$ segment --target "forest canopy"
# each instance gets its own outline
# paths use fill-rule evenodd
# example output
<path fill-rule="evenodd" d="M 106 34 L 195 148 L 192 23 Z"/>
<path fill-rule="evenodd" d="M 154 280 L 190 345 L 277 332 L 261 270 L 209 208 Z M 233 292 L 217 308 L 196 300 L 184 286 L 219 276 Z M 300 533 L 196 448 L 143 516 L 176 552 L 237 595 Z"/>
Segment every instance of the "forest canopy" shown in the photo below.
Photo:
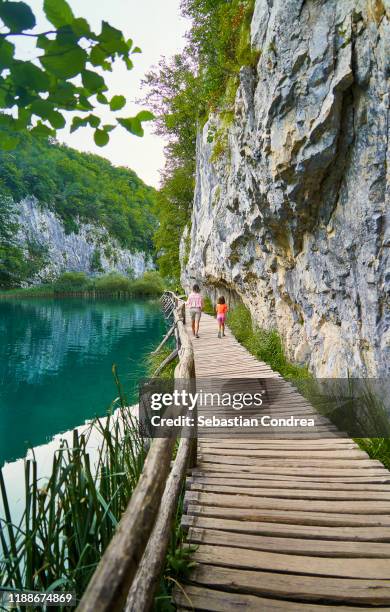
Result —
<path fill-rule="evenodd" d="M 39 139 L 24 132 L 16 149 L 11 152 L 0 151 L 0 196 L 11 196 L 16 203 L 27 196 L 35 196 L 41 205 L 48 207 L 61 217 L 68 232 L 77 232 L 78 218 L 82 222 L 93 222 L 104 226 L 118 239 L 122 246 L 132 250 L 140 250 L 151 251 L 153 247 L 152 239 L 156 224 L 153 210 L 156 190 L 145 185 L 133 170 L 123 167 L 114 167 L 109 161 L 94 154 L 82 153 L 53 141 Z"/>
<path fill-rule="evenodd" d="M 25 132 L 20 135 L 19 143 L 13 151 L 0 150 L 0 285 L 4 287 L 17 285 L 34 274 L 41 264 L 41 254 L 30 244 L 28 257 L 15 241 L 17 226 L 15 214 L 17 210 L 16 203 L 28 196 L 36 197 L 40 205 L 51 209 L 62 219 L 67 232 L 78 232 L 78 223 L 87 222 L 105 226 L 110 234 L 118 239 L 121 246 L 132 251 L 153 252 L 153 235 L 156 229 L 155 205 L 156 191 L 144 184 L 134 171 L 124 167 L 115 167 L 107 160 L 96 155 L 82 153 L 50 139 L 42 139 Z"/>

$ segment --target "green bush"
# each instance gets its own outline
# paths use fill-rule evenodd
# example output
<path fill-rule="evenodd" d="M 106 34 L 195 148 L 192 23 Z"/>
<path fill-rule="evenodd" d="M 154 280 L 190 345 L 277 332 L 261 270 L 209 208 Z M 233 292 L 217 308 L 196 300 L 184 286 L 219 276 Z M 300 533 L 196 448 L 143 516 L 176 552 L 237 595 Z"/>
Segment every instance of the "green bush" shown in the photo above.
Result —
<path fill-rule="evenodd" d="M 92 288 L 92 284 L 90 280 L 85 273 L 81 272 L 65 272 L 58 277 L 53 286 L 55 293 L 82 292 L 86 292 Z"/>
<path fill-rule="evenodd" d="M 278 372 L 286 378 L 293 379 L 308 378 L 310 375 L 306 367 L 296 365 L 289 362 L 285 356 L 282 343 L 279 335 L 276 330 L 264 330 L 253 324 L 250 311 L 242 304 L 235 307 L 230 313 L 228 317 L 228 323 L 231 330 L 239 342 L 245 346 L 256 358 L 269 364 L 272 369 Z"/>
<path fill-rule="evenodd" d="M 164 282 L 159 272 L 155 271 L 149 271 L 144 273 L 143 277 L 142 277 L 131 282 L 131 293 L 136 296 L 157 296 L 161 295 L 165 288 Z"/>
<path fill-rule="evenodd" d="M 95 283 L 95 287 L 98 292 L 111 293 L 117 293 L 122 292 L 129 293 L 131 290 L 131 283 L 129 279 L 123 275 L 117 272 L 111 272 L 96 279 Z"/>
<path fill-rule="evenodd" d="M 213 304 L 211 300 L 207 295 L 204 299 L 203 311 L 207 314 L 213 316 L 216 314 L 214 305 Z"/>

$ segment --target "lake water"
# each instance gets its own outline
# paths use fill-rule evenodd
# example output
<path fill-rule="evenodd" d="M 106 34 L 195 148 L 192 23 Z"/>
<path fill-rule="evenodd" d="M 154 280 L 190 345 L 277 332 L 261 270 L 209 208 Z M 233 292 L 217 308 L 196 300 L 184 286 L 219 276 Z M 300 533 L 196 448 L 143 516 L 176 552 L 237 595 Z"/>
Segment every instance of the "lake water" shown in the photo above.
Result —
<path fill-rule="evenodd" d="M 0 300 L 0 465 L 25 456 L 27 448 L 47 443 L 54 435 L 84 423 L 86 419 L 104 415 L 118 393 L 112 375 L 112 365 L 116 363 L 129 405 L 137 402 L 137 382 L 145 373 L 145 357 L 158 343 L 164 332 L 165 326 L 158 302 L 117 300 L 94 300 L 70 298 L 62 299 Z"/>

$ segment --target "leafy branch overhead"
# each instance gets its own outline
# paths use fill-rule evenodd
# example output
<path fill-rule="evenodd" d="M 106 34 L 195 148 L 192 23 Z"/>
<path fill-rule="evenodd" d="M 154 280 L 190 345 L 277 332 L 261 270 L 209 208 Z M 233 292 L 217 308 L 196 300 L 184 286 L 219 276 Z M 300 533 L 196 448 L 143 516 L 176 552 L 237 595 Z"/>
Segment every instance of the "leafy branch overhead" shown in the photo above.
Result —
<path fill-rule="evenodd" d="M 56 135 L 56 130 L 64 127 L 66 123 L 64 111 L 75 112 L 71 126 L 71 132 L 88 125 L 95 129 L 94 138 L 97 145 L 104 146 L 109 140 L 109 133 L 119 125 L 138 137 L 143 135 L 142 122 L 154 119 L 153 114 L 144 110 L 133 117 L 119 117 L 115 114 L 126 105 L 126 96 L 114 95 L 110 100 L 107 95 L 108 88 L 102 73 L 111 71 L 115 60 L 121 59 L 130 71 L 133 67 L 133 55 L 142 51 L 130 40 L 126 40 L 122 32 L 103 20 L 100 34 L 93 32 L 85 18 L 76 18 L 66 0 L 44 0 L 44 12 L 52 26 L 48 31 L 35 33 L 36 19 L 27 2 L 0 0 L 0 19 L 4 25 L 0 30 L 0 125 L 8 130 L 2 133 L 0 145 L 3 149 L 14 149 L 18 140 L 18 131 L 29 128 L 33 134 L 45 137 Z M 20 36 L 35 38 L 38 55 L 35 61 L 22 61 L 15 57 L 14 37 Z M 107 105 L 114 116 L 114 124 L 102 124 L 100 118 L 94 111 L 98 105 Z"/>

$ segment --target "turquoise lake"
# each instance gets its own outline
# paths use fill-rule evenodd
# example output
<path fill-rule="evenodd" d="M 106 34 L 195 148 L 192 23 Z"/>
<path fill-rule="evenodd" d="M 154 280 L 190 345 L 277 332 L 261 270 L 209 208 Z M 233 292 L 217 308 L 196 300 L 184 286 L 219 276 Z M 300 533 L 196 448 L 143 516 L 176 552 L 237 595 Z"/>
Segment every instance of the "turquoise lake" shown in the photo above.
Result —
<path fill-rule="evenodd" d="M 116 364 L 129 405 L 136 403 L 138 394 L 137 382 L 145 375 L 145 357 L 158 343 L 164 332 L 165 326 L 158 301 L 135 301 L 108 299 L 95 300 L 69 298 L 63 299 L 0 300 L 0 465 L 25 456 L 27 449 L 51 440 L 52 436 L 70 429 L 97 415 L 104 416 L 118 394 L 112 375 L 112 365 Z"/>

